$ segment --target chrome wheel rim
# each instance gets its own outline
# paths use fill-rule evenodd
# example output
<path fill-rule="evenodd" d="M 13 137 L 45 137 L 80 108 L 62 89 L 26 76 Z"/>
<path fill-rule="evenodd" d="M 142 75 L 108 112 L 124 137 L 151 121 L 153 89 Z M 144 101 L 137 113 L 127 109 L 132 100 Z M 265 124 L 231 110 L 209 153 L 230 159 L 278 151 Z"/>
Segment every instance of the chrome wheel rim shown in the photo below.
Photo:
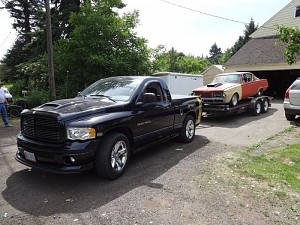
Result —
<path fill-rule="evenodd" d="M 122 171 L 126 164 L 128 155 L 127 150 L 127 146 L 125 142 L 123 141 L 118 141 L 114 146 L 111 155 L 111 165 L 114 170 L 118 172 Z"/>
<path fill-rule="evenodd" d="M 195 126 L 193 121 L 191 120 L 190 119 L 187 123 L 186 128 L 186 137 L 190 139 L 193 138 L 195 131 Z"/>
<path fill-rule="evenodd" d="M 237 95 L 235 93 L 232 98 L 232 105 L 235 106 L 237 105 L 238 99 Z"/>
<path fill-rule="evenodd" d="M 259 104 L 256 104 L 256 112 L 259 113 L 260 113 L 261 109 L 261 104 L 257 103 Z"/>
<path fill-rule="evenodd" d="M 264 111 L 267 111 L 268 107 L 268 102 L 266 101 L 265 100 L 264 104 L 263 108 L 264 106 Z"/>

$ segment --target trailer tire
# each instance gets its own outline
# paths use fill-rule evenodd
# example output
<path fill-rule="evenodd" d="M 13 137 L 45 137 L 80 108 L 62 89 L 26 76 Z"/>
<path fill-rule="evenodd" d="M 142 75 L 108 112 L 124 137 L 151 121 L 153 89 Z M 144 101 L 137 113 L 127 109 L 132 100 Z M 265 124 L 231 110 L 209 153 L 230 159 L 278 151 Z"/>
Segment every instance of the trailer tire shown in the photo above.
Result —
<path fill-rule="evenodd" d="M 264 99 L 262 102 L 262 106 L 261 113 L 266 113 L 268 111 L 269 107 L 269 100 L 268 99 Z"/>
<path fill-rule="evenodd" d="M 94 163 L 94 168 L 97 174 L 101 177 L 107 179 L 113 180 L 121 176 L 127 167 L 130 155 L 130 146 L 128 138 L 122 133 L 117 132 L 115 133 L 111 133 L 106 135 L 101 142 L 96 153 Z"/>
<path fill-rule="evenodd" d="M 260 100 L 256 100 L 255 105 L 254 103 L 253 114 L 255 116 L 261 115 L 260 114 L 262 111 L 262 102 Z"/>
<path fill-rule="evenodd" d="M 192 141 L 195 135 L 195 118 L 191 115 L 187 115 L 185 119 L 184 120 L 183 125 L 180 131 L 180 133 L 178 139 L 179 141 L 184 143 L 188 143 Z"/>

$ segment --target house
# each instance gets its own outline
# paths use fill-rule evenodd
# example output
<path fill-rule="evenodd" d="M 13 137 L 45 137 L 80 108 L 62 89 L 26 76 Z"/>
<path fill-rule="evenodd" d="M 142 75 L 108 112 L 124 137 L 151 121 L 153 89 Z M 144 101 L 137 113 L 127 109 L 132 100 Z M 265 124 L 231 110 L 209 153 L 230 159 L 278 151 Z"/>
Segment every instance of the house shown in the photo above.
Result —
<path fill-rule="evenodd" d="M 282 97 L 289 86 L 297 77 L 300 77 L 300 56 L 297 57 L 297 62 L 289 67 L 283 56 L 284 49 L 286 45 L 283 43 L 278 43 L 278 33 L 276 29 L 276 25 L 281 25 L 300 28 L 300 0 L 293 0 L 260 27 L 251 35 L 251 39 L 235 54 L 224 64 L 225 72 L 240 71 L 249 71 L 254 73 L 257 77 L 269 79 L 269 87 L 266 94 L 276 97 Z"/>
<path fill-rule="evenodd" d="M 206 69 L 203 73 L 201 73 L 203 76 L 203 84 L 206 85 L 210 83 L 211 83 L 215 76 L 216 75 L 222 73 L 224 73 L 224 70 L 223 65 L 212 65 Z"/>

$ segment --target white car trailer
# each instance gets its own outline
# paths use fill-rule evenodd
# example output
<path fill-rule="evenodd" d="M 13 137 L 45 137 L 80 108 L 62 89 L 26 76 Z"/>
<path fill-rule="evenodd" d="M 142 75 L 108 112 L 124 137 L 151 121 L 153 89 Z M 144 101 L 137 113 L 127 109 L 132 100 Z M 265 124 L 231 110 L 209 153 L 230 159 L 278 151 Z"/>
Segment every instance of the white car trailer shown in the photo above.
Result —
<path fill-rule="evenodd" d="M 192 94 L 192 90 L 201 86 L 203 86 L 203 75 L 185 74 L 181 73 L 167 72 L 158 72 L 160 73 L 155 73 L 151 76 L 155 76 L 160 77 L 165 81 L 168 86 L 170 90 L 171 94 L 182 95 L 190 95 Z"/>

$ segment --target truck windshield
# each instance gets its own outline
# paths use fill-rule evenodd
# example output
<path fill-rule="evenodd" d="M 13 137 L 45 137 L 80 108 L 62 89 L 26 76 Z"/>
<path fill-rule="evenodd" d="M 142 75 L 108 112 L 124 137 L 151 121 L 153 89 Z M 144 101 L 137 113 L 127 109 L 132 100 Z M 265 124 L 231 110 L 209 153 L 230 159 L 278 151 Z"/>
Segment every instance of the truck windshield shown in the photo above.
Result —
<path fill-rule="evenodd" d="M 213 83 L 240 83 L 240 75 L 236 74 L 228 74 L 224 75 L 220 75 L 215 77 L 213 81 Z"/>
<path fill-rule="evenodd" d="M 114 101 L 128 101 L 136 88 L 141 81 L 138 79 L 131 78 L 127 77 L 112 77 L 110 78 L 102 79 L 94 83 L 88 87 L 83 91 L 82 91 L 78 97 L 93 98 L 102 98 L 104 97 Z"/>

